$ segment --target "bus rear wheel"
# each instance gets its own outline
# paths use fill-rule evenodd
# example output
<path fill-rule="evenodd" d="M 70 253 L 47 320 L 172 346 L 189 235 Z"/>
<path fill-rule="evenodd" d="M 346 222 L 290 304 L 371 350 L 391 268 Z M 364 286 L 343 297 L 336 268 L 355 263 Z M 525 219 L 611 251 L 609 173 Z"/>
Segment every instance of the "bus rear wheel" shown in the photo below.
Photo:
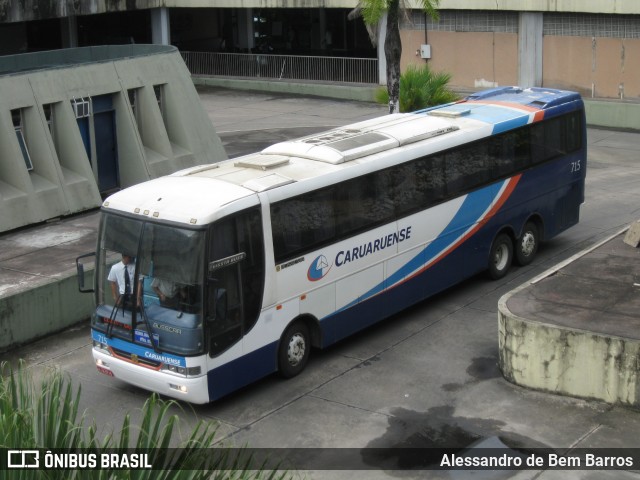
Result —
<path fill-rule="evenodd" d="M 537 225 L 532 222 L 527 222 L 524 228 L 521 236 L 517 241 L 515 252 L 515 259 L 518 265 L 523 266 L 529 265 L 533 260 L 537 252 L 539 243 L 539 234 Z"/>
<path fill-rule="evenodd" d="M 303 371 L 309 358 L 311 345 L 308 327 L 302 322 L 298 321 L 289 326 L 281 338 L 278 355 L 278 365 L 280 375 L 285 378 L 290 378 L 295 376 Z"/>
<path fill-rule="evenodd" d="M 496 237 L 493 243 L 490 251 L 488 272 L 490 277 L 495 280 L 503 278 L 507 273 L 512 263 L 513 255 L 513 244 L 511 239 L 508 235 L 503 233 Z"/>

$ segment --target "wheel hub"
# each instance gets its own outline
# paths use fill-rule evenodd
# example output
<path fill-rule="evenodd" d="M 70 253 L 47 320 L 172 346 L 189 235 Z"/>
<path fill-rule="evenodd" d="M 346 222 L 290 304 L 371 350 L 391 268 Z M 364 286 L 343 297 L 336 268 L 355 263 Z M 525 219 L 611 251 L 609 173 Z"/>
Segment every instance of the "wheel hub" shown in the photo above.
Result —
<path fill-rule="evenodd" d="M 529 256 L 534 253 L 535 245 L 535 236 L 530 232 L 526 232 L 523 236 L 521 240 L 521 251 L 525 256 Z"/>
<path fill-rule="evenodd" d="M 305 354 L 306 348 L 305 340 L 302 334 L 294 334 L 291 338 L 288 346 L 287 355 L 288 361 L 291 366 L 295 366 L 299 364 L 303 359 Z"/>
<path fill-rule="evenodd" d="M 503 270 L 507 265 L 507 261 L 509 257 L 508 249 L 506 245 L 500 245 L 496 250 L 494 258 L 494 263 L 495 267 L 499 270 Z"/>

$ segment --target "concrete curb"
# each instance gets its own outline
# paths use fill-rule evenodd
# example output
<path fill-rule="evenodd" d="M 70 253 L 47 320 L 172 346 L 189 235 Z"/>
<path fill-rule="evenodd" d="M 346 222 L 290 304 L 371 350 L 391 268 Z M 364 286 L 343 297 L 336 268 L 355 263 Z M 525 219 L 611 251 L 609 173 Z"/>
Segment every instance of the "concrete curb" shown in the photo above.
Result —
<path fill-rule="evenodd" d="M 637 131 L 640 127 L 640 104 L 638 103 L 620 100 L 609 100 L 585 99 L 585 109 L 588 125 L 592 126 L 616 129 L 633 130 Z"/>
<path fill-rule="evenodd" d="M 75 270 L 70 270 L 55 278 L 43 277 L 42 281 L 32 283 L 28 288 L 7 296 L 0 297 L 0 352 L 31 342 L 50 334 L 61 331 L 90 317 L 95 308 L 93 295 L 79 293 Z M 91 285 L 93 272 L 87 271 L 87 280 Z"/>
<path fill-rule="evenodd" d="M 371 102 L 375 101 L 375 93 L 379 86 L 375 85 L 356 84 L 350 85 L 339 84 L 307 83 L 303 83 L 272 80 L 259 80 L 239 79 L 223 77 L 197 76 L 192 76 L 194 85 L 199 86 L 203 86 L 218 87 L 241 90 L 250 90 L 299 95 L 307 95 L 338 99 Z"/>
<path fill-rule="evenodd" d="M 543 273 L 539 276 L 504 295 L 499 301 L 498 308 L 499 366 L 505 378 L 516 385 L 546 392 L 602 401 L 612 404 L 620 404 L 640 409 L 640 341 L 613 335 L 608 335 L 526 319 L 512 312 L 507 305 L 509 299 L 519 292 L 558 272 L 564 267 L 593 251 L 625 232 L 626 228 Z"/>

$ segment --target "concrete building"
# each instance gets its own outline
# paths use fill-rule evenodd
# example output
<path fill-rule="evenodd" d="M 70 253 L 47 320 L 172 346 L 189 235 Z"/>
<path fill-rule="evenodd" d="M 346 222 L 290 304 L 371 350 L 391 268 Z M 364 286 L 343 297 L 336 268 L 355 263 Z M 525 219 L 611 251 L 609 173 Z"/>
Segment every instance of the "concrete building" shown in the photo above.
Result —
<path fill-rule="evenodd" d="M 365 82 L 385 84 L 384 31 L 381 27 L 378 48 L 373 46 L 361 19 L 347 19 L 358 0 L 139 0 L 132 2 L 125 0 L 0 0 L 0 232 L 99 206 L 102 194 L 188 166 L 218 160 L 226 156 L 200 104 L 176 46 L 186 58 L 196 52 L 239 59 L 252 70 L 224 74 L 227 87 L 241 75 L 244 88 L 256 88 L 256 82 L 246 84 L 247 76 L 257 76 L 262 83 L 282 83 L 280 91 L 295 91 L 283 81 L 285 58 L 329 58 L 333 63 L 320 63 L 302 79 L 336 84 L 363 80 L 314 78 L 314 73 L 346 65 L 360 73 L 362 59 L 375 66 Z M 400 28 L 403 47 L 401 66 L 428 63 L 434 70 L 452 73 L 451 86 L 462 91 L 514 84 L 578 90 L 586 99 L 589 124 L 632 129 L 640 125 L 640 3 L 636 0 L 440 0 L 440 21 L 427 19 L 416 0 L 408 0 L 409 8 Z M 354 88 L 350 83 L 344 89 L 350 98 L 372 98 L 373 89 Z M 207 71 L 210 62 L 205 57 L 200 75 L 220 75 L 217 70 Z M 274 66 L 275 76 L 265 77 L 263 65 Z M 305 85 L 307 93 L 315 93 L 318 83 Z M 50 49 L 61 53 L 36 53 Z"/>
<path fill-rule="evenodd" d="M 413 8 L 402 25 L 403 54 L 402 65 L 430 62 L 434 69 L 451 72 L 453 86 L 466 89 L 516 84 L 567 88 L 577 90 L 587 97 L 617 99 L 640 99 L 640 2 L 632 0 L 440 0 L 441 20 L 435 24 L 418 9 L 419 2 L 412 0 L 407 3 Z M 241 3 L 231 0 L 110 0 L 33 0 L 29 1 L 3 0 L 0 4 L 0 54 L 57 48 L 104 44 L 135 43 L 173 44 L 183 51 L 256 52 L 301 55 L 330 55 L 352 57 L 378 57 L 381 63 L 380 83 L 384 83 L 384 54 L 371 45 L 361 20 L 349 21 L 346 16 L 357 5 L 357 0 L 245 0 Z"/>
<path fill-rule="evenodd" d="M 585 98 L 640 99 L 640 2 L 629 0 L 607 1 L 603 0 L 579 1 L 566 0 L 544 1 L 479 0 L 472 2 L 456 0 L 441 0 L 441 17 L 439 22 L 425 21 L 424 15 L 414 11 L 410 22 L 406 22 L 402 31 L 403 47 L 402 65 L 415 63 L 419 46 L 425 42 L 431 45 L 431 67 L 452 73 L 452 85 L 467 88 L 481 88 L 512 84 L 561 88 L 579 91 Z M 475 10 L 468 10 L 471 3 Z"/>
<path fill-rule="evenodd" d="M 0 212 L 0 232 L 97 207 L 108 192 L 192 166 L 226 159 L 226 154 L 200 101 L 188 71 L 175 47 L 158 45 L 125 45 L 121 46 L 87 47 L 0 57 Z"/>

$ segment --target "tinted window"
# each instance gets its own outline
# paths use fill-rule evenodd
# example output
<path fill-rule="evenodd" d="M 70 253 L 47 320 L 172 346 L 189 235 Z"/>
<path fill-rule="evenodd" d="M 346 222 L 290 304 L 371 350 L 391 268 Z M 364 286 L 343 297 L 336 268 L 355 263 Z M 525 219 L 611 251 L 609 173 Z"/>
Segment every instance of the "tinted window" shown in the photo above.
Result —
<path fill-rule="evenodd" d="M 224 351 L 236 342 L 254 326 L 260 313 L 264 279 L 264 250 L 260 210 L 255 208 L 218 221 L 212 226 L 210 234 L 210 258 L 207 287 L 207 311 L 209 330 L 209 352 L 213 357 Z M 234 256 L 243 256 L 237 261 L 232 260 Z M 228 266 L 223 262 L 229 259 Z M 221 264 L 215 263 L 222 260 Z"/>
<path fill-rule="evenodd" d="M 539 163 L 580 148 L 582 144 L 582 111 L 577 111 L 465 145 L 432 156 L 420 158 L 274 204 L 271 208 L 274 246 L 276 261 L 281 261 L 366 230 L 421 210 L 479 187 L 516 174 L 528 168 L 534 163 Z"/>
<path fill-rule="evenodd" d="M 390 169 L 394 191 L 393 195 L 396 208 L 396 215 L 401 216 L 418 211 L 445 198 L 446 192 L 444 169 L 444 156 L 436 156 L 419 159 Z"/>
<path fill-rule="evenodd" d="M 511 131 L 496 137 L 492 137 L 489 141 L 489 153 L 492 159 L 494 169 L 493 174 L 494 178 L 499 178 L 512 175 L 516 172 L 521 171 L 529 167 L 530 163 L 530 137 L 528 129 L 518 129 L 520 130 Z"/>
<path fill-rule="evenodd" d="M 567 127 L 566 148 L 567 154 L 577 150 L 581 147 L 582 143 L 582 125 L 581 116 L 580 112 L 574 112 L 566 117 Z"/>
<path fill-rule="evenodd" d="M 456 149 L 448 152 L 445 157 L 445 173 L 447 185 L 447 193 L 451 196 L 467 191 L 475 187 L 491 180 L 491 166 L 488 154 L 488 141 L 481 141 L 465 147 Z"/>
<path fill-rule="evenodd" d="M 335 234 L 335 217 L 333 195 L 333 188 L 325 188 L 274 204 L 272 208 L 272 224 L 275 255 L 278 260 L 303 251 L 313 245 L 317 245 L 333 238 Z"/>

